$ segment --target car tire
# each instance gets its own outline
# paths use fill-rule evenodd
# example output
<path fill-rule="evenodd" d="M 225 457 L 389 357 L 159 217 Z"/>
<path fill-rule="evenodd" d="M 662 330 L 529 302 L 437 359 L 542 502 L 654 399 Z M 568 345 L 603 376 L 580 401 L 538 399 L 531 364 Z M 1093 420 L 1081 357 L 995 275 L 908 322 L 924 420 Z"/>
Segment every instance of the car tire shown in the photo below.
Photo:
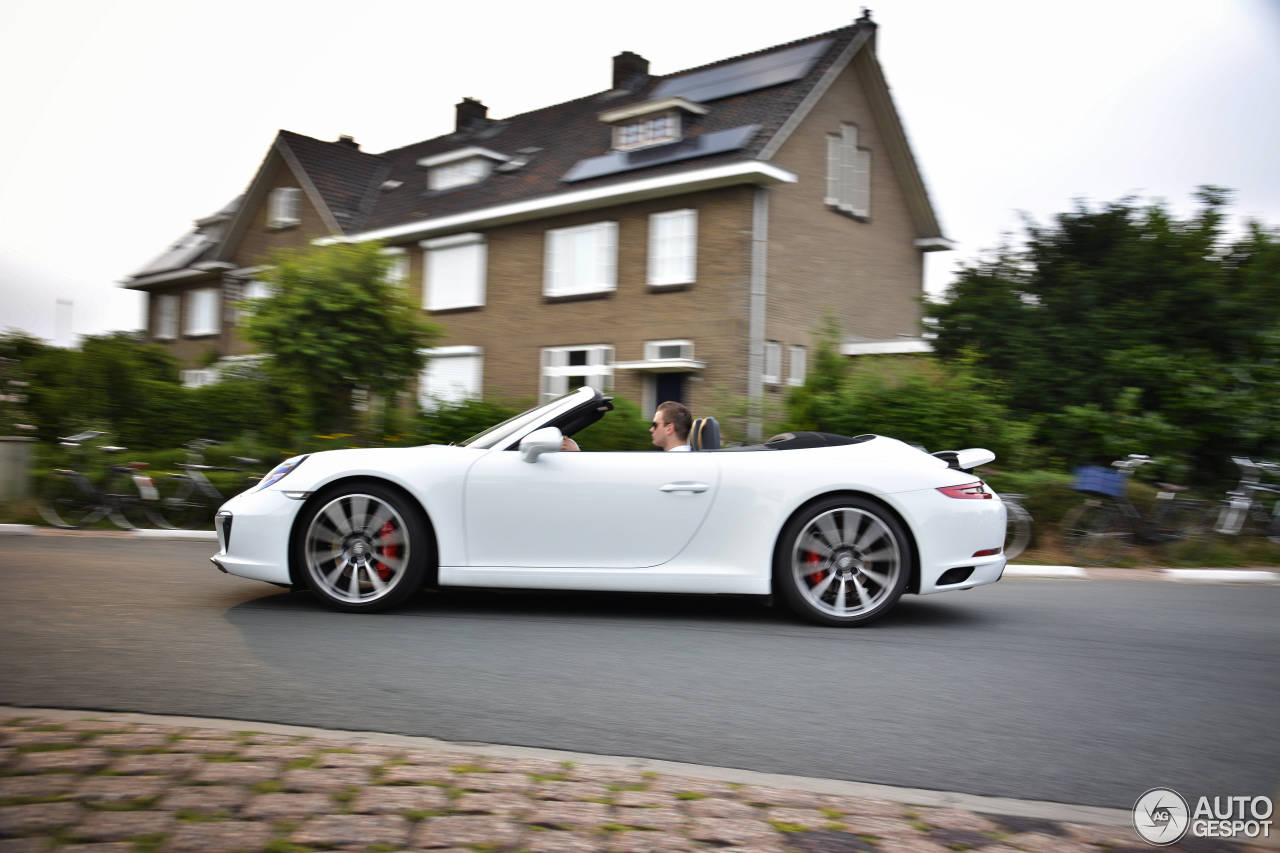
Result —
<path fill-rule="evenodd" d="M 808 506 L 789 521 L 779 539 L 774 558 L 774 584 L 776 592 L 799 617 L 827 626 L 859 626 L 875 621 L 891 609 L 905 590 L 913 560 L 913 544 L 900 521 L 886 508 L 872 500 L 855 496 L 832 496 Z"/>
<path fill-rule="evenodd" d="M 397 491 L 383 484 L 367 482 L 348 484 L 321 493 L 308 502 L 296 530 L 293 554 L 308 587 L 330 608 L 350 612 L 377 612 L 397 606 L 423 587 L 429 561 L 434 559 L 433 543 L 421 510 Z"/>

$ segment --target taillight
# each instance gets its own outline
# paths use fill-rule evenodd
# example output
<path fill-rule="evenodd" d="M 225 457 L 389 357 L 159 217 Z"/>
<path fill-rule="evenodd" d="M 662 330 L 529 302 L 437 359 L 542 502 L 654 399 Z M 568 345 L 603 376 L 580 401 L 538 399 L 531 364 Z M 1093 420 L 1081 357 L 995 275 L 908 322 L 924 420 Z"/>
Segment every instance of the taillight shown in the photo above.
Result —
<path fill-rule="evenodd" d="M 981 481 L 971 483 L 937 488 L 937 490 L 948 497 L 958 499 L 990 499 L 994 496 L 986 490 L 985 484 Z"/>

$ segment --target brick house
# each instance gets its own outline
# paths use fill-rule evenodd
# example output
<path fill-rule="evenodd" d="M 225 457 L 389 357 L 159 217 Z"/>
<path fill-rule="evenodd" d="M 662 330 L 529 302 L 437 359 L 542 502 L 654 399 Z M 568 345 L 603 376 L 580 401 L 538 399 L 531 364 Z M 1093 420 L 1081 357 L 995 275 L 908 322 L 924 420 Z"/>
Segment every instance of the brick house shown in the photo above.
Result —
<path fill-rule="evenodd" d="M 611 86 L 587 97 L 504 119 L 490 119 L 482 102 L 468 98 L 457 105 L 454 132 L 379 154 L 364 152 L 349 136 L 330 143 L 281 130 L 245 193 L 124 283 L 149 294 L 147 337 L 167 344 L 191 368 L 250 352 L 237 333 L 236 299 L 266 294 L 255 276 L 269 251 L 319 241 L 381 241 L 396 258 L 394 274 L 445 333 L 418 385 L 422 402 L 479 395 L 516 400 L 553 395 L 585 383 L 625 396 L 647 409 L 663 399 L 682 399 L 697 412 L 726 394 L 761 402 L 803 381 L 807 355 L 824 312 L 833 310 L 846 333 L 845 353 L 919 351 L 924 252 L 947 248 L 875 54 L 876 27 L 865 14 L 848 27 L 673 74 L 650 76 L 646 59 L 628 51 L 613 57 Z"/>

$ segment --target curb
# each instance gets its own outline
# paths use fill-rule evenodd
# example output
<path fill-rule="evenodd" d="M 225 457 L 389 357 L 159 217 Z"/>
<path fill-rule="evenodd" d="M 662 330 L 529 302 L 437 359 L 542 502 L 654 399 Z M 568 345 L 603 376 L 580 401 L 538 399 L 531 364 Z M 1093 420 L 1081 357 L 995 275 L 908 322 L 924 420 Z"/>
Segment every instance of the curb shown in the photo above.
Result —
<path fill-rule="evenodd" d="M 1003 577 L 1035 578 L 1045 578 L 1060 579 L 1064 578 L 1089 579 L 1085 570 L 1077 567 L 1063 566 L 1015 565 L 1006 566 Z"/>

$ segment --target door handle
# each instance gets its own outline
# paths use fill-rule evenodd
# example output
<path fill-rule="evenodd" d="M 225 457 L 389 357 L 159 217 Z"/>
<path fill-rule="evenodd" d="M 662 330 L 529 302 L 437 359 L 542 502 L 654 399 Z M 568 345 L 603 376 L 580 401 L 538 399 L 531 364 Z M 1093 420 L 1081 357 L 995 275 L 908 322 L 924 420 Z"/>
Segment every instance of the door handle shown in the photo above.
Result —
<path fill-rule="evenodd" d="M 699 494 L 708 490 L 709 486 L 705 483 L 691 482 L 674 482 L 660 487 L 660 491 L 666 493 L 689 492 Z"/>

